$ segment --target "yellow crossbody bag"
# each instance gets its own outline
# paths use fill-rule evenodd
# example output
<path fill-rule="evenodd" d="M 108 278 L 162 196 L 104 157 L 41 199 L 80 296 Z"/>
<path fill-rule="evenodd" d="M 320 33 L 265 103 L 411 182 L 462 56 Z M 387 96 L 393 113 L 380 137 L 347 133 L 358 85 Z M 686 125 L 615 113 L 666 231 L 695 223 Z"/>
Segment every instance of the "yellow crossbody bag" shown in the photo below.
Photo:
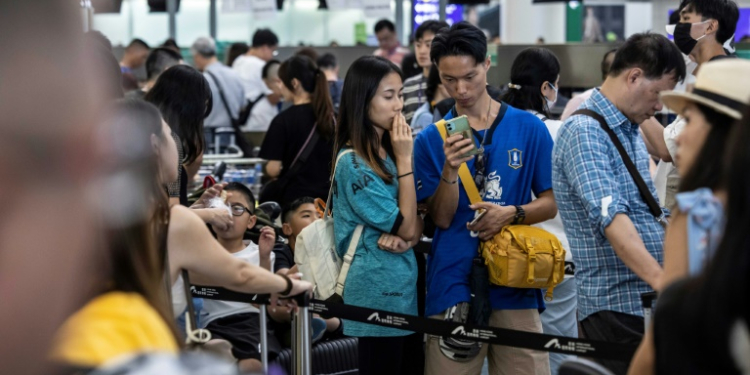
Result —
<path fill-rule="evenodd" d="M 504 227 L 491 240 L 480 242 L 480 251 L 488 268 L 490 276 L 490 282 L 495 285 L 518 288 L 548 289 L 544 298 L 548 301 L 552 299 L 553 289 L 564 279 L 564 270 L 565 250 L 556 236 L 540 228 L 527 225 L 509 225 Z M 467 164 L 463 163 L 459 168 L 458 174 L 464 188 L 471 203 L 476 204 L 482 201 L 479 193 Z M 447 137 L 447 131 L 445 127 L 446 120 L 441 120 L 436 125 L 444 142 Z"/>

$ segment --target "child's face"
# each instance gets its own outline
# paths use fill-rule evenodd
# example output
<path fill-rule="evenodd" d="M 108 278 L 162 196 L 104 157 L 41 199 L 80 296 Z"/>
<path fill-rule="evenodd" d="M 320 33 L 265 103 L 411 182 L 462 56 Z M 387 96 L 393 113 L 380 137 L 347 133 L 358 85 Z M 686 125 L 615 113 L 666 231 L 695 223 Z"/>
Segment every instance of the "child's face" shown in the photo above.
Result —
<path fill-rule="evenodd" d="M 243 237 L 246 230 L 254 227 L 257 219 L 256 216 L 247 211 L 247 209 L 253 209 L 253 207 L 249 207 L 247 200 L 241 193 L 235 191 L 230 194 L 227 200 L 227 205 L 232 209 L 233 219 L 233 224 L 227 230 L 221 231 L 214 227 L 212 227 L 217 236 L 223 239 L 232 240 Z M 243 212 L 238 216 L 239 212 Z"/>
<path fill-rule="evenodd" d="M 296 237 L 301 231 L 313 222 L 320 217 L 315 209 L 314 204 L 308 203 L 300 206 L 290 217 L 289 222 L 284 224 L 290 228 L 292 237 Z"/>

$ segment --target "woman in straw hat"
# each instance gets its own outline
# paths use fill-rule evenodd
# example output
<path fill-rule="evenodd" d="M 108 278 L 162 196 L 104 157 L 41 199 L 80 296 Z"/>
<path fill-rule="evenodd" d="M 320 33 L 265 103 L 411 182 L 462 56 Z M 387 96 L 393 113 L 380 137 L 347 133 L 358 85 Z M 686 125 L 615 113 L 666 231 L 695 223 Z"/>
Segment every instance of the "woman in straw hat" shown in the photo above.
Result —
<path fill-rule="evenodd" d="M 698 75 L 695 90 L 689 94 L 666 93 L 662 96 L 666 105 L 686 116 L 688 123 L 679 139 L 678 166 L 683 177 L 683 192 L 691 187 L 693 174 L 697 180 L 703 174 L 716 174 L 711 185 L 723 204 L 718 206 L 723 213 L 717 216 L 722 223 L 722 235 L 708 247 L 717 249 L 705 268 L 662 289 L 653 320 L 630 366 L 629 374 L 750 374 L 750 310 L 748 306 L 750 299 L 750 201 L 748 194 L 750 188 L 750 146 L 750 91 L 750 62 L 735 59 L 705 64 Z M 684 209 L 680 203 L 680 209 L 668 230 L 665 251 L 665 270 L 669 271 L 670 263 L 680 263 L 679 255 L 671 241 L 682 241 L 682 270 L 674 272 L 688 275 L 687 250 L 686 238 L 692 238 L 690 223 L 691 215 L 702 216 L 707 206 Z M 724 127 L 723 142 L 716 141 L 716 129 Z M 716 122 L 716 114 L 724 114 L 724 122 Z M 717 149 L 709 154 L 709 147 Z M 675 232 L 683 237 L 675 239 Z"/>
<path fill-rule="evenodd" d="M 724 189 L 721 185 L 721 173 L 724 162 L 723 154 L 731 130 L 742 115 L 750 100 L 750 86 L 744 77 L 750 77 L 750 61 L 731 59 L 706 64 L 698 75 L 694 90 L 690 92 L 664 92 L 661 97 L 665 105 L 683 116 L 686 121 L 684 130 L 677 139 L 678 148 L 675 160 L 681 180 L 679 191 L 676 197 L 677 206 L 671 220 L 671 224 L 665 235 L 664 256 L 664 272 L 661 285 L 665 287 L 678 278 L 699 273 L 713 254 L 722 236 L 724 224 L 723 215 Z"/>

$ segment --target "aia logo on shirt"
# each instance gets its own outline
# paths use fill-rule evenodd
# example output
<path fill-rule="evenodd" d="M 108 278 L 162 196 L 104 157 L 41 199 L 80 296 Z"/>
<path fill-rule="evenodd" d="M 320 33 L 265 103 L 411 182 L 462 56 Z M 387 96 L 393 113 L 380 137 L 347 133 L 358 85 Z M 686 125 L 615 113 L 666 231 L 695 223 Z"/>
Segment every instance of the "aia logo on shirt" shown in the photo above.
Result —
<path fill-rule="evenodd" d="M 514 169 L 518 169 L 522 167 L 523 166 L 522 157 L 522 151 L 515 148 L 514 149 L 508 150 L 509 158 L 509 164 L 508 162 L 509 167 L 513 168 Z"/>

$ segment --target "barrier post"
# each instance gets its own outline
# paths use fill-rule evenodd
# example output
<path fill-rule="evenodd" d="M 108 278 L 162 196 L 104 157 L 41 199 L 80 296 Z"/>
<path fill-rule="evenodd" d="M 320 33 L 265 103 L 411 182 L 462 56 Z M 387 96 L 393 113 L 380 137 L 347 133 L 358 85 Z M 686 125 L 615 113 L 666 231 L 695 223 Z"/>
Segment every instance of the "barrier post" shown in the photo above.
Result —
<path fill-rule="evenodd" d="M 311 375 L 311 344 L 310 321 L 310 313 L 309 309 L 310 297 L 308 293 L 304 293 L 293 298 L 297 301 L 299 309 L 297 313 L 294 317 L 293 326 L 293 366 L 295 375 Z"/>
<path fill-rule="evenodd" d="M 262 364 L 262 374 L 267 375 L 268 373 L 268 343 L 267 332 L 268 328 L 267 323 L 267 306 L 264 304 L 260 304 L 260 324 L 261 328 L 260 347 L 261 360 Z"/>
<path fill-rule="evenodd" d="M 650 325 L 652 317 L 653 306 L 654 302 L 657 298 L 657 292 L 650 292 L 641 294 L 642 304 L 644 316 L 644 322 L 645 327 L 646 331 Z"/>

